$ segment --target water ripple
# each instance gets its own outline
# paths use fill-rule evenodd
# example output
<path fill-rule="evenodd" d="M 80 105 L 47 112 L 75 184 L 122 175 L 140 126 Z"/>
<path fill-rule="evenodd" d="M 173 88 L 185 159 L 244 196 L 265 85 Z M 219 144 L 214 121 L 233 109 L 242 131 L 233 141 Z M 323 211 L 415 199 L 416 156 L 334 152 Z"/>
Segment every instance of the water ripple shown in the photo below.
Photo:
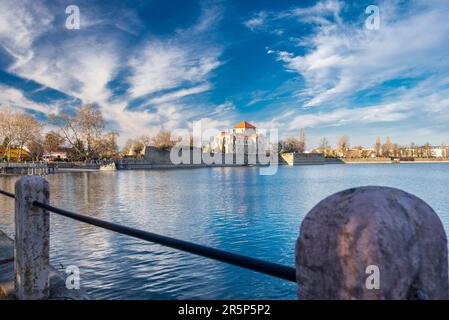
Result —
<path fill-rule="evenodd" d="M 194 170 L 172 170 L 71 173 L 47 176 L 51 186 L 51 202 L 59 207 L 83 213 L 98 218 L 157 233 L 287 265 L 294 266 L 294 249 L 301 221 L 306 213 L 319 201 L 330 194 L 347 188 L 364 185 L 383 185 L 396 187 L 415 194 L 427 201 L 438 213 L 446 229 L 449 230 L 449 204 L 445 201 L 449 179 L 449 164 L 405 164 L 397 166 L 363 165 L 357 166 L 334 165 L 324 166 L 281 167 L 275 176 L 259 176 L 257 168 L 221 168 Z M 70 264 L 80 267 L 82 284 L 95 298 L 110 299 L 296 299 L 296 285 L 253 272 L 114 233 L 52 214 L 51 219 L 51 262 L 62 269 Z M 0 228 L 13 236 L 13 201 L 0 196 Z M 15 177 L 1 177 L 0 189 L 13 191 Z"/>

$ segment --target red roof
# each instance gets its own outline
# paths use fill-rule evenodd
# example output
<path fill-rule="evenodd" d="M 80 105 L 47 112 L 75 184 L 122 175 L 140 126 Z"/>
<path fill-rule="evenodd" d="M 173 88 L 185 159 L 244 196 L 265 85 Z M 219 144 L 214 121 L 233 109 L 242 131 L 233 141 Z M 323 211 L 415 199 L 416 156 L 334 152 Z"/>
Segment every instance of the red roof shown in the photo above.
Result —
<path fill-rule="evenodd" d="M 248 129 L 255 129 L 257 128 L 253 125 L 245 121 L 243 121 L 234 126 L 235 129 L 241 129 L 239 128 Z"/>

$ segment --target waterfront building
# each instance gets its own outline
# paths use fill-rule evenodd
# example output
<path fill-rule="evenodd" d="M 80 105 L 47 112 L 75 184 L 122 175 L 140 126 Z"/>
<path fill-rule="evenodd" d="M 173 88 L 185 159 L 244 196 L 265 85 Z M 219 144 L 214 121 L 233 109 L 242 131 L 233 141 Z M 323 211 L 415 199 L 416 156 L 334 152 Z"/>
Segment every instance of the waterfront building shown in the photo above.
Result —
<path fill-rule="evenodd" d="M 218 134 L 215 138 L 211 146 L 212 151 L 216 152 L 229 153 L 237 153 L 237 148 L 242 147 L 245 151 L 245 153 L 257 153 L 260 145 L 265 145 L 265 140 L 263 134 L 260 133 L 255 126 L 250 123 L 246 121 L 242 121 L 235 125 L 232 130 L 223 131 Z"/>
<path fill-rule="evenodd" d="M 29 161 L 31 160 L 31 156 L 29 151 L 26 147 L 21 148 L 17 146 L 12 146 L 9 148 L 5 148 L 5 146 L 0 146 L 0 152 L 1 160 L 6 161 L 6 160 L 13 161 Z"/>
<path fill-rule="evenodd" d="M 446 149 L 439 146 L 435 146 L 431 147 L 431 156 L 437 158 L 441 158 L 446 157 Z"/>
<path fill-rule="evenodd" d="M 67 148 L 59 147 L 57 150 L 45 153 L 43 156 L 43 160 L 46 161 L 65 161 L 68 159 L 68 155 Z"/>

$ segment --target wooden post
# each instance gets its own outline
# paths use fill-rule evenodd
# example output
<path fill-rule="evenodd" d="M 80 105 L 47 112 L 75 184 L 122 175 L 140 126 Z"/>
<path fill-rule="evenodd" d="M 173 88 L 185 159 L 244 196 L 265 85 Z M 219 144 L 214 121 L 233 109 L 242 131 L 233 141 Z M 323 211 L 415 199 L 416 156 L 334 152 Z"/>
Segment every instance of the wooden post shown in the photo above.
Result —
<path fill-rule="evenodd" d="M 15 185 L 15 246 L 14 250 L 15 260 L 15 286 L 17 298 L 21 300 L 30 300 L 45 299 L 49 297 L 49 216 L 47 211 L 33 206 L 33 201 L 38 201 L 47 204 L 49 203 L 49 185 L 47 181 L 41 177 L 33 176 L 26 176 L 19 179 Z"/>

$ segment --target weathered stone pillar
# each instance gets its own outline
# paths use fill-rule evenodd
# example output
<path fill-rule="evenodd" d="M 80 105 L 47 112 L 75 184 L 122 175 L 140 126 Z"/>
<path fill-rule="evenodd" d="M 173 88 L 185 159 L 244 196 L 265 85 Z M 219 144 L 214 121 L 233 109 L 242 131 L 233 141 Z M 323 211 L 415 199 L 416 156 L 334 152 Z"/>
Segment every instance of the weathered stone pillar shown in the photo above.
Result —
<path fill-rule="evenodd" d="M 361 187 L 340 192 L 323 200 L 309 212 L 302 223 L 296 250 L 296 267 L 299 299 L 448 299 L 448 256 L 447 239 L 442 223 L 432 208 L 419 198 L 400 190 L 386 187 Z"/>
<path fill-rule="evenodd" d="M 27 300 L 42 299 L 49 298 L 49 219 L 48 212 L 39 208 L 32 206 L 33 201 L 38 201 L 47 204 L 49 203 L 49 185 L 47 181 L 41 177 L 31 176 L 25 176 L 18 180 L 15 185 L 15 246 L 14 250 L 15 260 L 15 286 L 17 298 Z"/>

